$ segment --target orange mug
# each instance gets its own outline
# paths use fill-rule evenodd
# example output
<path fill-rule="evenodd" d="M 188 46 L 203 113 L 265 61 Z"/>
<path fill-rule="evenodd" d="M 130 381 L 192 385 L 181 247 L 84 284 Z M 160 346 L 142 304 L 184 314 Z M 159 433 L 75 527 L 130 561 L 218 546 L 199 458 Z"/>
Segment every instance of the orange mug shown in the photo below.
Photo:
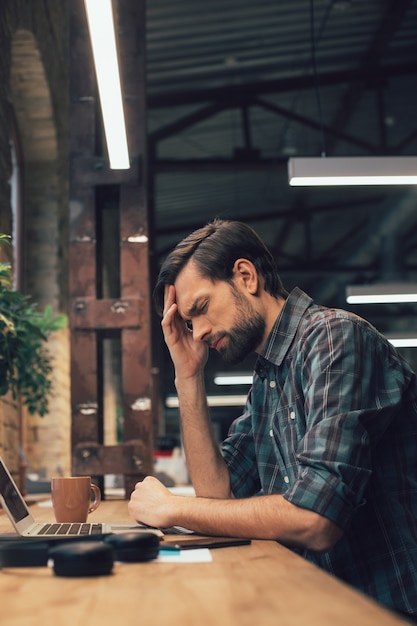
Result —
<path fill-rule="evenodd" d="M 91 476 L 81 476 L 79 477 L 51 477 L 51 490 L 52 502 L 55 518 L 57 522 L 71 522 L 86 523 L 88 514 L 96 510 L 101 501 L 101 493 L 99 487 L 91 483 Z"/>

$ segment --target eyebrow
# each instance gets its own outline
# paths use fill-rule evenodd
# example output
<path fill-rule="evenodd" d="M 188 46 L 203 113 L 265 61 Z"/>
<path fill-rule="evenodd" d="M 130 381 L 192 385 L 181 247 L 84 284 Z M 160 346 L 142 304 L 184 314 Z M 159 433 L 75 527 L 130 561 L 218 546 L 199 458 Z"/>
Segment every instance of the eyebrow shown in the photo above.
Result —
<path fill-rule="evenodd" d="M 201 301 L 205 299 L 205 296 L 199 296 L 191 305 L 185 312 L 185 313 L 187 317 L 191 317 L 196 314 L 198 310 L 201 305 Z"/>

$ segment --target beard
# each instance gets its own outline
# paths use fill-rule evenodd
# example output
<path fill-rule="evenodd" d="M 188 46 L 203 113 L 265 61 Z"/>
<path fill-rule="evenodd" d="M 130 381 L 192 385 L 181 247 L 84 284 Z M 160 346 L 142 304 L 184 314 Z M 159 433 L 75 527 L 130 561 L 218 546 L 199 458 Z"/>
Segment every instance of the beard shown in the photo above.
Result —
<path fill-rule="evenodd" d="M 228 339 L 224 346 L 220 346 L 219 353 L 225 362 L 229 364 L 237 364 L 244 360 L 250 353 L 255 351 L 260 345 L 263 339 L 266 325 L 264 319 L 254 308 L 247 299 L 243 296 L 232 286 L 232 289 L 237 311 L 235 324 L 227 333 L 223 333 Z"/>

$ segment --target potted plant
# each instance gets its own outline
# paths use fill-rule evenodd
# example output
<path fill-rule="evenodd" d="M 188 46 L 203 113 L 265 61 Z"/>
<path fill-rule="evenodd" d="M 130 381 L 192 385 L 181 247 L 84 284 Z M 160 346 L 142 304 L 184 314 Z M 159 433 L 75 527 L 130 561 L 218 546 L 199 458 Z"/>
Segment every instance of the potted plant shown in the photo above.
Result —
<path fill-rule="evenodd" d="M 13 288 L 10 267 L 8 263 L 0 262 L 0 396 L 5 396 L 10 390 L 14 399 L 18 398 L 27 408 L 30 414 L 38 414 L 42 416 L 48 413 L 48 398 L 52 385 L 51 375 L 52 371 L 51 358 L 47 349 L 48 336 L 53 332 L 67 325 L 67 315 L 53 315 L 51 306 L 45 307 L 44 311 L 38 311 L 36 305 L 30 301 L 30 297 Z M 10 237 L 4 234 L 0 234 L 0 244 L 9 243 Z"/>

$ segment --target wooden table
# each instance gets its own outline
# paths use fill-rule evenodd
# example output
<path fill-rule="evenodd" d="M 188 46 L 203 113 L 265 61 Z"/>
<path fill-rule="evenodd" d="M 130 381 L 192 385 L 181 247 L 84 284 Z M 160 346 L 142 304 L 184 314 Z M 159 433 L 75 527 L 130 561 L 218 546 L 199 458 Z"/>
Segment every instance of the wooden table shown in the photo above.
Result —
<path fill-rule="evenodd" d="M 25 568 L 5 568 L 0 571 L 0 623 L 5 626 L 120 626 L 262 626 L 266 625 L 297 626 L 397 626 L 404 622 L 374 602 L 358 593 L 275 542 L 258 540 L 247 546 L 220 548 L 211 551 L 213 560 L 209 563 L 161 563 L 115 564 L 112 575 L 92 578 L 58 578 L 49 567 Z M 102 503 L 97 512 L 90 516 L 91 521 L 130 521 L 125 500 L 110 500 Z M 52 509 L 35 504 L 31 507 L 35 519 L 46 522 L 53 519 Z M 0 514 L 0 533 L 11 532 L 10 522 L 2 510 Z"/>

